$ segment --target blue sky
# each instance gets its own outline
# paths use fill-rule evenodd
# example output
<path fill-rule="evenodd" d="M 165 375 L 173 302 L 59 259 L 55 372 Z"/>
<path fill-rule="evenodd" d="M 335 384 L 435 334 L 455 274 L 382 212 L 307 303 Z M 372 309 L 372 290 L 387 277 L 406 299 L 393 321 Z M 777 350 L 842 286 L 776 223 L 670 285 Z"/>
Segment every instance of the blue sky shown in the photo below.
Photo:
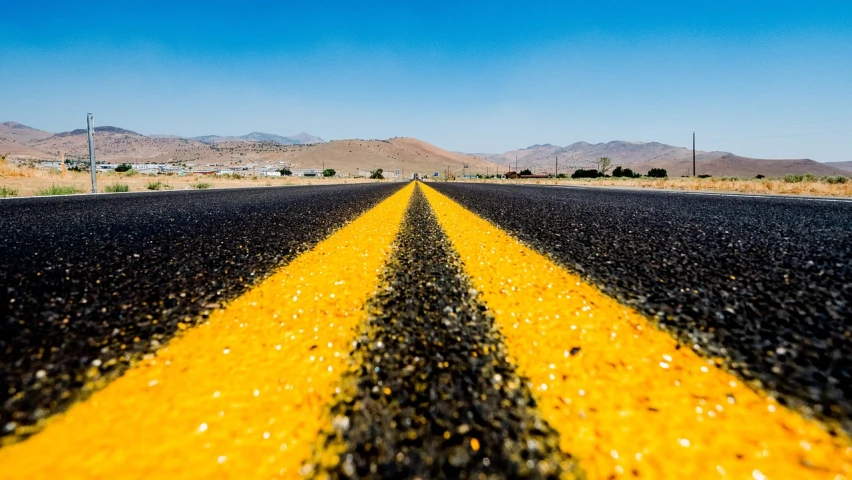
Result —
<path fill-rule="evenodd" d="M 98 125 L 115 125 L 148 134 L 225 135 L 261 131 L 286 135 L 306 131 L 327 139 L 413 136 L 456 151 L 493 153 L 540 143 L 568 144 L 577 141 L 653 141 L 688 146 L 696 129 L 700 149 L 728 151 L 761 158 L 811 158 L 821 161 L 852 161 L 852 5 L 851 1 L 788 1 L 572 2 L 250 2 L 113 2 L 9 2 L 0 13 L 0 120 L 14 120 L 54 132 L 84 127 L 86 112 L 93 112 Z"/>

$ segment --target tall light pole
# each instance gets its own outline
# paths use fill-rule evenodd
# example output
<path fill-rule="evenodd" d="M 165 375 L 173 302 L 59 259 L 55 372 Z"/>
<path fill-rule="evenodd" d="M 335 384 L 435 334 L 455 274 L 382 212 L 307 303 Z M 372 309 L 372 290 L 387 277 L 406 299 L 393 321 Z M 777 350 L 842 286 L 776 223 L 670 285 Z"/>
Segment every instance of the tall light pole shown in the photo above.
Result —
<path fill-rule="evenodd" d="M 89 147 L 90 164 L 92 185 L 92 193 L 97 193 L 96 175 L 95 154 L 95 150 L 93 136 L 94 127 L 93 126 L 93 115 L 88 112 L 87 117 L 88 145 Z"/>
<path fill-rule="evenodd" d="M 695 132 L 693 132 L 693 175 L 695 178 L 696 174 L 696 149 L 695 136 Z"/>

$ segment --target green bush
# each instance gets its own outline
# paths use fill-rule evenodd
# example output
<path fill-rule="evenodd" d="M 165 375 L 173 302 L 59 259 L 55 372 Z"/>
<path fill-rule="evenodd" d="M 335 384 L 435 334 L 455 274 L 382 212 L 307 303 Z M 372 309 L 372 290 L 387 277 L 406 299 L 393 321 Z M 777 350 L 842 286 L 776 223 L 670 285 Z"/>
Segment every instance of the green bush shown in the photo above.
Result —
<path fill-rule="evenodd" d="M 848 182 L 849 178 L 845 176 L 841 175 L 833 175 L 831 176 L 826 176 L 822 177 L 821 181 L 825 183 L 832 184 L 844 184 Z"/>
<path fill-rule="evenodd" d="M 666 178 L 668 177 L 667 172 L 665 169 L 659 168 L 651 168 L 648 173 L 647 176 L 653 178 Z"/>
<path fill-rule="evenodd" d="M 703 175 L 698 175 L 697 178 L 710 178 L 713 176 L 709 174 L 701 174 Z"/>
<path fill-rule="evenodd" d="M 810 173 L 803 174 L 788 174 L 784 176 L 784 183 L 790 183 L 811 182 L 816 180 L 817 178 L 816 176 Z"/>
<path fill-rule="evenodd" d="M 18 196 L 19 191 L 18 190 L 4 185 L 5 186 L 0 186 L 0 198 L 2 198 Z"/>
<path fill-rule="evenodd" d="M 200 182 L 199 180 L 199 182 L 192 184 L 192 188 L 197 189 L 208 189 L 212 187 L 212 184 L 208 182 Z"/>
<path fill-rule="evenodd" d="M 36 194 L 38 196 L 42 196 L 65 195 L 81 193 L 81 191 L 76 188 L 72 186 L 63 186 L 51 185 L 51 187 L 37 191 Z"/>
<path fill-rule="evenodd" d="M 619 166 L 614 169 L 612 173 L 612 177 L 623 178 L 637 178 L 642 175 L 636 173 L 629 168 L 624 168 Z"/>
<path fill-rule="evenodd" d="M 292 173 L 289 169 L 285 168 L 283 168 L 279 170 L 282 176 L 291 176 L 292 174 Z"/>
<path fill-rule="evenodd" d="M 757 179 L 764 179 L 765 177 L 764 175 L 760 174 L 759 174 L 754 177 Z"/>
<path fill-rule="evenodd" d="M 370 178 L 373 179 L 384 179 L 383 174 L 383 169 L 378 169 L 372 172 L 371 173 Z"/>
<path fill-rule="evenodd" d="M 598 170 L 594 169 L 579 169 L 572 173 L 571 178 L 596 178 L 602 176 Z"/>
<path fill-rule="evenodd" d="M 533 175 L 532 171 L 529 169 L 524 169 L 518 174 L 521 175 Z"/>
<path fill-rule="evenodd" d="M 324 169 L 322 174 L 324 178 L 325 177 L 334 177 L 336 174 L 336 170 L 330 168 L 328 169 Z"/>
<path fill-rule="evenodd" d="M 146 188 L 149 190 L 169 190 L 173 188 L 171 186 L 160 181 L 155 181 L 157 182 L 150 182 L 148 183 Z"/>
<path fill-rule="evenodd" d="M 132 169 L 132 165 L 126 163 L 122 163 L 115 168 L 115 172 L 122 173 L 130 171 Z"/>
<path fill-rule="evenodd" d="M 109 193 L 120 193 L 129 192 L 129 186 L 125 184 L 115 183 L 116 184 L 104 186 L 104 192 Z"/>

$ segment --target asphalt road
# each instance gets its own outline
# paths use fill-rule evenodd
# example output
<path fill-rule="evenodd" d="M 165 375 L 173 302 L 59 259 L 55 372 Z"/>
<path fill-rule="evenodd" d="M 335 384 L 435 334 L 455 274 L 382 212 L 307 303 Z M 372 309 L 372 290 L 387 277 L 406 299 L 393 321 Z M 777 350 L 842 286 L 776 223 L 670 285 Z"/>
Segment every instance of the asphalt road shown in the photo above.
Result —
<path fill-rule="evenodd" d="M 67 197 L 0 201 L 0 469 L 15 478 L 89 477 L 354 478 L 716 478 L 844 478 L 852 469 L 852 325 L 852 203 L 514 185 L 389 183 L 383 184 Z"/>
<path fill-rule="evenodd" d="M 277 267 L 303 252 L 348 221 L 372 207 L 403 186 L 398 184 L 251 189 L 18 199 L 0 202 L 0 359 L 0 436 L 29 434 L 27 427 L 67 407 L 82 395 L 98 389 L 144 355 L 155 350 L 176 332 L 200 322 L 210 309 L 241 294 Z"/>
<path fill-rule="evenodd" d="M 475 184 L 432 184 L 437 190 L 504 229 L 614 297 L 652 317 L 687 347 L 718 361 L 720 366 L 778 396 L 779 401 L 807 413 L 839 423 L 847 432 L 852 431 L 852 203 L 780 198 L 703 196 L 674 193 Z"/>

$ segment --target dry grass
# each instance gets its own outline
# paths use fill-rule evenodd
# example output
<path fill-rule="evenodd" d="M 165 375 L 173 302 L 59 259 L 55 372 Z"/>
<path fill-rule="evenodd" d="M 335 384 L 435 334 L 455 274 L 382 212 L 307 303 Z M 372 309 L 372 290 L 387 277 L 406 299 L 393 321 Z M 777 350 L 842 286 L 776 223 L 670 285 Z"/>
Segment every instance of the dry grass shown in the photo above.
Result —
<path fill-rule="evenodd" d="M 774 194 L 816 196 L 839 197 L 852 197 L 852 181 L 845 183 L 829 183 L 818 178 L 814 180 L 791 183 L 779 178 L 754 179 L 721 177 L 717 178 L 693 178 L 673 178 L 659 179 L 641 178 L 631 179 L 613 178 L 591 179 L 560 179 L 520 180 L 521 183 L 535 184 L 593 186 L 613 186 L 633 188 L 664 189 L 691 191 L 732 192 L 755 194 Z M 513 184 L 515 181 L 502 180 Z"/>
<path fill-rule="evenodd" d="M 303 179 L 291 177 L 258 177 L 228 178 L 192 175 L 180 176 L 168 176 L 129 175 L 117 173 L 97 173 L 99 191 L 116 184 L 126 185 L 130 192 L 150 191 L 149 184 L 161 182 L 161 189 L 184 190 L 192 189 L 194 184 L 203 183 L 213 183 L 213 188 L 231 188 L 250 187 L 312 185 L 343 183 L 366 183 L 375 181 L 366 179 L 326 178 Z M 54 186 L 72 188 L 82 192 L 91 192 L 91 177 L 89 172 L 80 172 L 68 171 L 64 175 L 59 171 L 16 166 L 0 161 L 0 185 L 17 192 L 18 196 L 32 196 Z"/>

